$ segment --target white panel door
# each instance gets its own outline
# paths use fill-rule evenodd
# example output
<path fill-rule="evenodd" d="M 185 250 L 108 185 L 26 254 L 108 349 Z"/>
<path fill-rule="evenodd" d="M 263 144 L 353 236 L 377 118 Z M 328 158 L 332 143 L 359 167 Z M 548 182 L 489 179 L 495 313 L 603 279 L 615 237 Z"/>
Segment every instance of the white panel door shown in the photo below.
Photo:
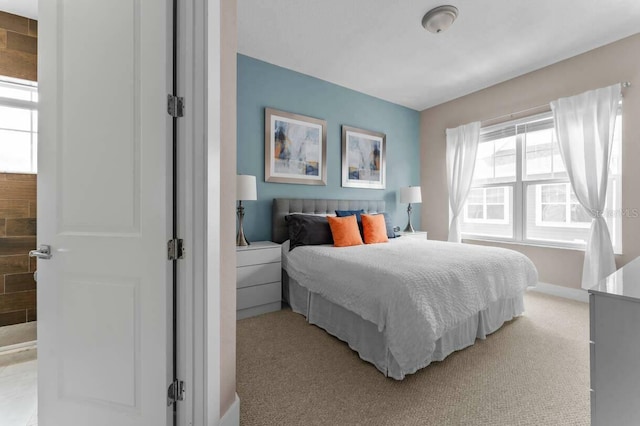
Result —
<path fill-rule="evenodd" d="M 165 248 L 170 235 L 171 123 L 165 107 L 170 85 L 170 8 L 166 0 L 40 0 L 39 5 L 39 46 L 40 132 L 38 190 L 38 243 L 52 246 L 52 259 L 38 261 L 39 425 L 145 426 L 166 425 L 171 419 L 166 393 L 171 371 L 171 304 L 170 267 Z"/>

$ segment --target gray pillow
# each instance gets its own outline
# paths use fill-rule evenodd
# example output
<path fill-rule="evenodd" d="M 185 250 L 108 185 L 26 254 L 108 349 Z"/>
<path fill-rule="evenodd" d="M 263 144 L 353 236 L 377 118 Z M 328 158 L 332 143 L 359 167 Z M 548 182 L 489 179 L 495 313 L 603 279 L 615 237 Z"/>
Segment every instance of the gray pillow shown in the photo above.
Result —
<path fill-rule="evenodd" d="M 385 221 L 387 236 L 389 238 L 396 238 L 397 236 L 393 230 L 394 226 L 393 227 L 392 221 L 389 215 L 385 212 L 383 212 L 384 217 Z"/>
<path fill-rule="evenodd" d="M 290 244 L 290 251 L 297 247 L 307 245 L 313 245 L 334 244 L 333 238 L 327 217 L 323 216 L 308 215 L 302 214 L 294 214 L 285 216 L 285 221 L 288 227 Z"/>

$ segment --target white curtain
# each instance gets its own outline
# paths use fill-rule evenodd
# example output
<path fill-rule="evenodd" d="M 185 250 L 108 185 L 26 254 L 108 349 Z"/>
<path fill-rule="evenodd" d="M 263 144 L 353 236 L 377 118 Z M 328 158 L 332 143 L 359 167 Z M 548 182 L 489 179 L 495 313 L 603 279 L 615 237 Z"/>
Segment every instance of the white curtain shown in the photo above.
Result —
<path fill-rule="evenodd" d="M 446 129 L 446 136 L 447 140 L 446 153 L 447 178 L 449 194 L 449 202 L 452 215 L 449 231 L 448 241 L 453 242 L 460 242 L 461 238 L 459 226 L 459 217 L 469 192 L 473 176 L 480 133 L 480 122 L 474 122 L 451 129 Z"/>
<path fill-rule="evenodd" d="M 596 285 L 600 280 L 616 270 L 613 248 L 607 224 L 603 216 L 606 198 L 611 150 L 616 116 L 621 94 L 620 83 L 612 86 L 586 92 L 576 96 L 560 99 L 551 103 L 561 154 L 572 186 L 578 200 L 591 216 L 592 220 L 589 239 L 586 248 L 582 280 L 582 288 L 587 289 Z"/>

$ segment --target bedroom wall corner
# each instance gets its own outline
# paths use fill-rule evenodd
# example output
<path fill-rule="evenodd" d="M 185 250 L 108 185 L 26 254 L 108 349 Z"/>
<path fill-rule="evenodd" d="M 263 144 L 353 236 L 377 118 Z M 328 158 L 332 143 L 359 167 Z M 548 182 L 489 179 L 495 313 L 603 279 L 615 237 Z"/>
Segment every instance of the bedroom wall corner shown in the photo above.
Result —
<path fill-rule="evenodd" d="M 236 262 L 235 239 L 235 207 L 236 199 L 235 178 L 236 170 L 237 110 L 236 106 L 237 66 L 236 58 L 237 46 L 237 0 L 225 0 L 220 2 L 220 38 L 221 42 L 220 61 L 220 102 L 220 161 L 222 184 L 220 188 L 220 264 L 221 268 L 220 321 L 220 413 L 223 418 L 227 412 L 238 408 L 236 389 Z"/>
<path fill-rule="evenodd" d="M 622 216 L 623 255 L 616 256 L 618 268 L 640 255 L 640 239 L 633 237 L 640 235 L 640 192 L 637 185 L 640 180 L 640 169 L 636 163 L 640 155 L 640 116 L 640 63 L 635 52 L 640 51 L 640 33 L 629 37 L 440 105 L 422 111 L 420 121 L 421 153 L 421 182 L 424 199 L 429 199 L 429 208 L 422 208 L 422 224 L 431 239 L 446 240 L 448 233 L 448 194 L 446 178 L 445 150 L 446 146 L 445 129 L 478 120 L 482 121 L 546 104 L 552 100 L 620 82 L 630 81 L 633 85 L 624 91 L 623 110 L 622 210 L 629 213 Z M 502 246 L 519 251 L 531 258 L 538 269 L 540 281 L 576 289 L 580 289 L 584 252 L 578 250 L 476 241 L 465 241 L 477 244 Z"/>
<path fill-rule="evenodd" d="M 261 61 L 238 53 L 238 98 L 237 169 L 239 174 L 256 175 L 258 200 L 245 203 L 244 231 L 250 241 L 271 240 L 271 205 L 273 197 L 384 200 L 395 224 L 404 228 L 407 221 L 405 204 L 399 204 L 397 193 L 400 187 L 419 184 L 420 176 L 419 167 L 420 136 L 419 132 L 420 112 L 401 106 L 306 75 Z M 265 106 L 327 120 L 327 186 L 320 186 L 268 183 L 264 181 L 264 112 Z M 341 125 L 347 125 L 385 133 L 387 139 L 386 190 L 345 188 L 341 187 Z M 414 210 L 412 221 L 416 229 L 420 229 L 420 204 Z"/>

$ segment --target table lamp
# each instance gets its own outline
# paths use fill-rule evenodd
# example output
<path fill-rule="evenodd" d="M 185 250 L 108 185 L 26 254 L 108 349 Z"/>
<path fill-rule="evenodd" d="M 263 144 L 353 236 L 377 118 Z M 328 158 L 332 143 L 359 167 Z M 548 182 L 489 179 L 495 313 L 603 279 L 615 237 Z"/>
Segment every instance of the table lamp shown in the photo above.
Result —
<path fill-rule="evenodd" d="M 421 203 L 421 190 L 420 186 L 412 186 L 408 187 L 404 187 L 400 189 L 400 203 L 408 203 L 407 214 L 408 212 L 408 223 L 404 231 L 414 233 L 415 231 L 411 223 L 412 203 Z"/>
<path fill-rule="evenodd" d="M 244 208 L 241 201 L 257 200 L 256 177 L 249 175 L 237 175 L 236 180 L 236 198 L 238 202 L 237 212 L 238 222 L 239 222 L 236 240 L 236 246 L 246 246 L 250 245 L 244 234 L 243 228 Z"/>

